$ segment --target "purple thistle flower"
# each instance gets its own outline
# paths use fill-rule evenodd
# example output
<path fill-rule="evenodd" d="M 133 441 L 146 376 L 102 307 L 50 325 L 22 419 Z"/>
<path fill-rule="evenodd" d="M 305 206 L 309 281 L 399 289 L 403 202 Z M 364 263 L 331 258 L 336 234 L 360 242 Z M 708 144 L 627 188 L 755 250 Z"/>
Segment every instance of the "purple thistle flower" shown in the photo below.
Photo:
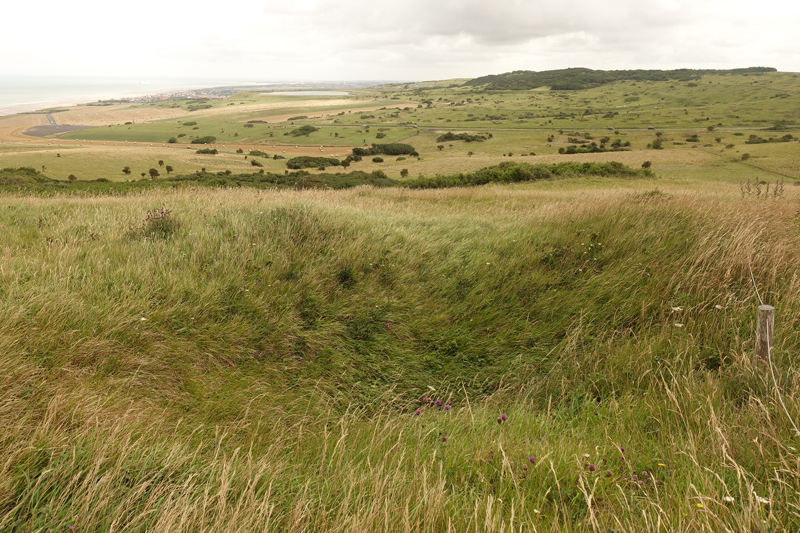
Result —
<path fill-rule="evenodd" d="M 536 459 L 535 457 L 531 456 L 532 457 L 528 457 L 530 458 L 528 459 L 530 463 L 535 463 Z"/>
<path fill-rule="evenodd" d="M 621 447 L 620 449 L 623 454 L 626 450 L 626 448 L 625 447 Z"/>
<path fill-rule="evenodd" d="M 441 437 L 443 442 L 446 442 L 447 441 L 447 437 L 445 436 L 443 436 Z"/>
<path fill-rule="evenodd" d="M 435 402 L 435 405 L 440 406 L 442 403 L 442 401 L 437 399 Z"/>
<path fill-rule="evenodd" d="M 595 466 L 594 464 L 589 464 L 587 467 L 589 471 L 594 472 L 596 467 Z"/>
<path fill-rule="evenodd" d="M 501 413 L 500 418 L 504 421 L 508 418 L 506 414 L 502 414 Z"/>
<path fill-rule="evenodd" d="M 645 477 L 649 477 L 649 473 L 646 471 L 642 471 L 642 476 Z"/>
<path fill-rule="evenodd" d="M 414 411 L 414 415 L 421 415 L 421 410 L 418 409 Z"/>
<path fill-rule="evenodd" d="M 451 407 L 449 404 L 445 404 L 444 406 L 444 410 L 448 411 L 452 408 Z"/>

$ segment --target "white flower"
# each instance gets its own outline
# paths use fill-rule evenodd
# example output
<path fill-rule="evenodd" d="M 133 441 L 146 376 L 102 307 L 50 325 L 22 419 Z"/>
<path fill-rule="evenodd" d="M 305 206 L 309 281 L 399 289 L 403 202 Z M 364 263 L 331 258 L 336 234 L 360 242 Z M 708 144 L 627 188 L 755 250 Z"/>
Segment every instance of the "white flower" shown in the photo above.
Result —
<path fill-rule="evenodd" d="M 730 496 L 725 496 L 721 499 L 726 502 L 734 502 L 735 500 L 736 499 Z"/>
<path fill-rule="evenodd" d="M 148 319 L 144 317 L 142 317 L 141 316 L 140 321 L 145 321 Z"/>
<path fill-rule="evenodd" d="M 536 514 L 540 514 L 540 511 L 538 509 L 534 509 L 534 513 Z"/>
<path fill-rule="evenodd" d="M 683 307 L 679 306 L 675 307 L 673 307 L 670 309 L 674 312 L 678 312 L 683 311 Z"/>
<path fill-rule="evenodd" d="M 675 323 L 674 326 L 680 328 L 681 328 L 685 325 L 681 323 Z"/>
<path fill-rule="evenodd" d="M 770 500 L 759 496 L 754 492 L 754 494 L 756 501 L 757 502 L 761 504 L 769 504 L 771 503 Z"/>
<path fill-rule="evenodd" d="M 723 310 L 723 307 L 721 305 L 717 304 L 716 306 L 715 304 L 715 309 L 719 310 Z"/>

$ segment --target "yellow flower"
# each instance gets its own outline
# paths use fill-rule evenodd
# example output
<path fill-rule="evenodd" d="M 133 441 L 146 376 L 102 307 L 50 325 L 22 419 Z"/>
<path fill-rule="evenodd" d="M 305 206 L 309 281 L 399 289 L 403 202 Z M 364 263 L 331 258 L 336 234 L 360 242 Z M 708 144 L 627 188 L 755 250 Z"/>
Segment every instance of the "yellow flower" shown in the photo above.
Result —
<path fill-rule="evenodd" d="M 666 465 L 662 463 L 658 463 L 658 466 L 663 467 L 667 466 Z"/>
<path fill-rule="evenodd" d="M 703 505 L 701 503 L 697 503 L 696 506 L 698 508 L 703 508 Z"/>

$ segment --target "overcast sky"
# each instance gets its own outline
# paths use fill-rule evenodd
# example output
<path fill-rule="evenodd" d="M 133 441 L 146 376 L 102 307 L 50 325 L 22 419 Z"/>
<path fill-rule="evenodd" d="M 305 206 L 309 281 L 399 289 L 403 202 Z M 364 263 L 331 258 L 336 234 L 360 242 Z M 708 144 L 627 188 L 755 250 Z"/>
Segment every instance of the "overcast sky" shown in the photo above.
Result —
<path fill-rule="evenodd" d="M 676 0 L 575 0 L 558 2 L 538 0 L 288 0 L 185 1 L 43 0 L 34 2 L 7 2 L 2 10 L 4 44 L 0 56 L 0 74 L 104 77 L 226 79 L 243 81 L 294 80 L 426 80 L 471 77 L 514 70 L 543 70 L 581 66 L 595 69 L 775 67 L 782 71 L 800 71 L 800 1 Z"/>

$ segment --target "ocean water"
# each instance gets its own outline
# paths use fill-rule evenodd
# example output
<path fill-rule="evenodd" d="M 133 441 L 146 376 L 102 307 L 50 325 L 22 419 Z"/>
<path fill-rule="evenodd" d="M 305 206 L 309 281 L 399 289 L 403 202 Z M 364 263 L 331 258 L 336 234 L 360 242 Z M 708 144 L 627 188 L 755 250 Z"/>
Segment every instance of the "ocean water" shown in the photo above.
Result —
<path fill-rule="evenodd" d="M 0 116 L 42 109 L 56 106 L 73 105 L 107 99 L 141 96 L 188 89 L 196 89 L 229 85 L 248 84 L 230 80 L 208 79 L 155 79 L 143 80 L 139 79 L 59 77 L 12 77 L 0 75 Z"/>

